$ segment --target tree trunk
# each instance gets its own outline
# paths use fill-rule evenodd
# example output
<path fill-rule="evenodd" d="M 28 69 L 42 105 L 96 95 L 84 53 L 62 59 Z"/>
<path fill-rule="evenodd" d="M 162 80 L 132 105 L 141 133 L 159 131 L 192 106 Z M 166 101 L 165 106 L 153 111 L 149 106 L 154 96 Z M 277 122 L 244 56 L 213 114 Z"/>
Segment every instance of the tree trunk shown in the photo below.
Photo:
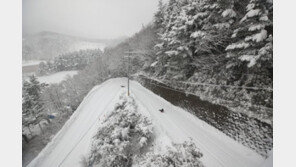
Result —
<path fill-rule="evenodd" d="M 43 134 L 44 134 L 43 130 L 39 122 L 38 124 L 40 129 L 42 133 Z"/>
<path fill-rule="evenodd" d="M 47 121 L 48 125 L 50 123 L 50 119 L 46 118 L 43 118 Z"/>
<path fill-rule="evenodd" d="M 29 124 L 28 128 L 31 136 L 33 136 L 32 132 L 30 128 L 30 126 Z"/>
<path fill-rule="evenodd" d="M 25 141 L 27 144 L 29 142 L 28 137 L 26 135 L 22 134 L 22 137 Z"/>

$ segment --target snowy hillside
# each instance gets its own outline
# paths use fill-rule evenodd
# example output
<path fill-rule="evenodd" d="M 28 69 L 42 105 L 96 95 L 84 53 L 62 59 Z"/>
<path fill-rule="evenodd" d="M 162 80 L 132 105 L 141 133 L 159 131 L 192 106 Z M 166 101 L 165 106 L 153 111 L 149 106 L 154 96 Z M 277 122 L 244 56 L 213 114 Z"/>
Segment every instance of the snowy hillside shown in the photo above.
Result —
<path fill-rule="evenodd" d="M 180 108 L 173 105 L 145 88 L 136 81 L 131 81 L 131 96 L 127 99 L 126 92 L 127 78 L 111 79 L 93 88 L 84 99 L 78 108 L 60 131 L 55 136 L 52 140 L 28 166 L 31 167 L 71 166 L 72 167 L 91 164 L 102 165 L 103 161 L 113 162 L 117 159 L 108 161 L 108 156 L 102 156 L 105 150 L 119 149 L 119 153 L 123 153 L 119 148 L 126 148 L 121 144 L 131 145 L 132 142 L 136 143 L 134 151 L 127 155 L 134 155 L 127 160 L 135 166 L 167 166 L 164 164 L 173 163 L 167 161 L 164 163 L 166 157 L 175 156 L 170 160 L 177 164 L 184 164 L 190 162 L 189 166 L 224 167 L 258 167 L 263 163 L 264 159 L 252 150 L 245 147 L 196 117 Z M 189 148 L 187 144 L 178 145 L 193 140 Z M 149 160 L 154 161 L 156 160 L 157 164 L 147 164 Z M 175 150 L 184 150 L 178 153 Z M 159 112 L 161 108 L 165 112 Z M 117 122 L 120 126 L 114 126 Z M 105 140 L 100 140 L 104 138 L 99 135 L 103 135 Z M 193 165 L 191 159 L 195 160 Z M 121 133 L 116 133 L 117 129 Z M 132 135 L 138 133 L 142 135 Z M 134 139 L 139 142 L 132 141 Z"/>
<path fill-rule="evenodd" d="M 50 32 L 42 32 L 37 34 L 24 36 L 22 41 L 23 45 L 23 60 L 47 60 L 65 53 L 71 52 L 88 49 L 98 49 L 98 48 L 103 51 L 107 44 L 102 41 L 95 41 L 61 34 Z"/>

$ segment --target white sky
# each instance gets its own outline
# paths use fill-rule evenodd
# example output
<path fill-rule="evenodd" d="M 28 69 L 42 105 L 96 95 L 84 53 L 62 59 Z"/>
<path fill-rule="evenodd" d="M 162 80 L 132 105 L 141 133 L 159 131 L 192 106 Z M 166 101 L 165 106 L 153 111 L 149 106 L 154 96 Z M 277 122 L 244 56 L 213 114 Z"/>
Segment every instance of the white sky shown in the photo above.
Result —
<path fill-rule="evenodd" d="M 129 36 L 140 30 L 143 24 L 145 25 L 152 21 L 153 16 L 157 9 L 158 0 L 23 0 L 22 10 L 23 8 L 23 33 L 34 33 L 42 31 L 50 31 L 79 36 L 93 38 L 114 38 L 122 36 Z"/>

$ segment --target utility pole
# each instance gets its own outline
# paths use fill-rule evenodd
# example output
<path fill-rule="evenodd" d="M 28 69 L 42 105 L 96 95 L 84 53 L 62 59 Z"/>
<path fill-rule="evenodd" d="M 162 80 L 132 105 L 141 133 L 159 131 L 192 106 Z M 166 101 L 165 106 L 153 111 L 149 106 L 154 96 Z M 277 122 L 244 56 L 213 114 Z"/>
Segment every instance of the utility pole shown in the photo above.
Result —
<path fill-rule="evenodd" d="M 129 97 L 130 93 L 130 72 L 131 60 L 131 56 L 134 55 L 134 56 L 139 55 L 144 55 L 148 54 L 142 51 L 132 52 L 130 48 L 127 53 L 126 51 L 125 54 L 129 55 L 128 56 L 124 56 L 124 58 L 128 58 L 128 70 L 127 79 L 128 77 L 127 86 L 127 94 Z"/>
<path fill-rule="evenodd" d="M 128 63 L 127 68 L 127 94 L 129 97 L 130 93 L 130 65 L 131 67 L 130 62 L 131 64 L 130 60 L 131 54 L 132 53 L 129 48 L 128 52 L 126 52 L 124 53 L 128 56 L 124 56 L 123 58 L 127 58 L 127 60 L 125 59 L 127 62 Z M 124 59 L 123 61 L 125 62 Z"/>
<path fill-rule="evenodd" d="M 128 58 L 128 84 L 127 82 L 128 91 L 127 89 L 128 93 L 127 91 L 128 97 L 130 94 L 130 89 L 129 91 L 130 87 L 129 83 L 130 77 L 130 59 L 131 53 L 129 49 Z"/>

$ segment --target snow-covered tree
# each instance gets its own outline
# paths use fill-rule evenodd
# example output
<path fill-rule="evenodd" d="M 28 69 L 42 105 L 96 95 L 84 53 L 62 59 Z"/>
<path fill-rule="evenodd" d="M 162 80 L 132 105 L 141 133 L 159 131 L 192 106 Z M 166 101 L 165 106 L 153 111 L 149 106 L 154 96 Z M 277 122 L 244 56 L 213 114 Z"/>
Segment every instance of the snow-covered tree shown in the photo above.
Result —
<path fill-rule="evenodd" d="M 227 85 L 257 87 L 262 88 L 267 90 L 260 90 L 231 89 L 224 91 L 218 87 L 198 86 L 191 86 L 192 93 L 202 93 L 207 97 L 221 97 L 221 100 L 234 101 L 252 106 L 254 104 L 266 107 L 272 107 L 272 92 L 267 89 L 272 88 L 272 60 L 273 49 L 272 40 L 272 30 L 273 6 L 272 1 L 268 0 L 170 0 L 160 8 L 155 17 L 158 29 L 158 39 L 155 47 L 156 59 L 150 63 L 150 73 L 160 79 L 173 80 L 179 80 L 183 81 L 188 79 L 192 82 L 221 85 Z M 266 112 L 264 117 L 271 115 Z M 263 112 L 267 109 L 259 109 Z"/>
<path fill-rule="evenodd" d="M 97 132 L 93 138 L 90 153 L 85 156 L 82 160 L 83 166 L 102 166 L 106 167 L 123 166 L 145 166 L 143 167 L 157 166 L 162 167 L 173 166 L 204 167 L 199 159 L 203 156 L 203 155 L 192 141 L 179 144 L 172 143 L 172 146 L 163 149 L 161 154 L 155 152 L 153 140 L 154 140 L 153 129 L 153 125 L 150 119 L 139 112 L 133 97 L 128 97 L 123 94 L 120 97 L 120 101 L 115 105 L 114 110 L 108 113 L 105 118 L 101 119 L 102 123 Z"/>
<path fill-rule="evenodd" d="M 173 0 L 168 2 L 166 6 L 161 8 L 162 11 L 158 11 L 156 18 L 159 18 L 160 12 L 162 17 L 155 22 L 161 26 L 159 33 L 160 41 L 156 46 L 159 64 L 162 64 L 168 73 L 173 73 L 176 71 L 182 71 L 180 77 L 185 79 L 191 76 L 195 68 L 192 64 L 193 59 L 201 55 L 207 55 L 220 54 L 225 52 L 225 48 L 229 42 L 231 28 L 237 16 L 236 12 L 232 8 L 234 3 L 233 0 L 222 1 L 216 0 L 206 0 L 202 1 L 196 0 L 191 0 L 175 1 Z M 162 20 L 162 24 L 158 22 Z"/>
<path fill-rule="evenodd" d="M 184 143 L 180 144 L 173 144 L 173 148 L 168 147 L 166 151 L 160 154 L 160 153 L 149 152 L 144 156 L 142 158 L 138 163 L 140 163 L 136 165 L 143 167 L 154 167 L 152 166 L 163 167 L 177 166 L 184 167 L 202 167 L 204 166 L 199 159 L 204 155 L 197 149 L 197 148 L 195 144 L 191 141 L 189 142 L 185 141 Z"/>
<path fill-rule="evenodd" d="M 23 126 L 27 127 L 31 125 L 32 124 L 34 125 L 39 124 L 40 121 L 45 117 L 44 112 L 44 104 L 41 98 L 41 94 L 43 90 L 46 85 L 42 83 L 40 83 L 34 75 L 31 75 L 29 81 L 25 81 L 23 82 L 22 101 L 22 112 Z"/>
<path fill-rule="evenodd" d="M 68 53 L 60 55 L 46 62 L 41 62 L 39 65 L 38 71 L 38 75 L 44 75 L 49 74 L 55 72 L 71 70 L 83 70 L 86 66 L 91 64 L 94 60 L 102 54 L 102 53 L 99 49 L 95 49 L 91 50 L 92 49 L 85 49 L 87 50 L 82 50 Z"/>
<path fill-rule="evenodd" d="M 237 28 L 233 32 L 231 37 L 233 38 L 232 43 L 225 48 L 228 53 L 228 57 L 241 60 L 241 61 L 245 61 L 248 63 L 247 67 L 252 67 L 257 64 L 258 61 L 272 61 L 272 29 L 273 25 L 272 20 L 273 6 L 272 1 L 266 0 L 250 0 L 248 5 L 246 7 L 246 12 L 244 16 L 240 20 Z M 260 62 L 258 65 L 260 66 Z"/>
<path fill-rule="evenodd" d="M 162 0 L 159 0 L 158 9 L 154 16 L 154 23 L 156 27 L 160 32 L 164 26 L 163 24 L 164 22 L 164 18 L 165 6 Z"/>
<path fill-rule="evenodd" d="M 114 107 L 114 111 L 110 112 L 107 116 L 102 125 L 98 130 L 92 141 L 92 148 L 89 155 L 84 163 L 87 166 L 103 166 L 107 167 L 120 166 L 131 166 L 136 155 L 140 155 L 142 151 L 152 139 L 152 125 L 151 120 L 138 113 L 137 108 L 135 101 L 131 98 L 127 98 L 126 96 L 122 95 L 119 103 Z"/>

